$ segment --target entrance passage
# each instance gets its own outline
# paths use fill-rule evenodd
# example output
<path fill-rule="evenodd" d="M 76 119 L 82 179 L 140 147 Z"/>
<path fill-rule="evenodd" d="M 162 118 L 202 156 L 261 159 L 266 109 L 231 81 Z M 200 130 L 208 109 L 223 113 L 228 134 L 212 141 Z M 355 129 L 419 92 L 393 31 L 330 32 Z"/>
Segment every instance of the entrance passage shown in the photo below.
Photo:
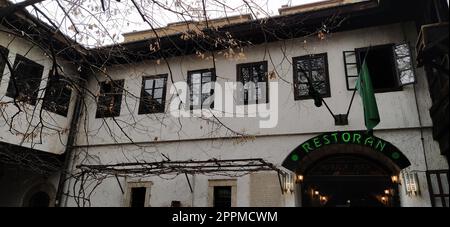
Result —
<path fill-rule="evenodd" d="M 392 174 L 389 169 L 376 161 L 364 157 L 351 154 L 328 156 L 313 163 L 304 173 L 304 180 L 301 185 L 302 195 L 302 205 L 308 207 L 386 207 L 399 206 L 398 198 L 397 185 L 392 182 Z"/>

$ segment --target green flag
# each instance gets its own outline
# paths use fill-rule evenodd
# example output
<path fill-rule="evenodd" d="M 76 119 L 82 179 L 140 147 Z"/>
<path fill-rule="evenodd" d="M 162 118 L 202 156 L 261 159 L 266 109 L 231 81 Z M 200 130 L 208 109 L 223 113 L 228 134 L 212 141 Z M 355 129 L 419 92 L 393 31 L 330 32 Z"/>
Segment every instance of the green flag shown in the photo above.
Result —
<path fill-rule="evenodd" d="M 365 60 L 364 60 L 356 85 L 356 89 L 357 89 L 361 97 L 363 103 L 364 113 L 365 124 L 366 128 L 370 131 L 377 126 L 380 121 L 379 113 L 373 88 L 372 83 L 367 65 Z"/>

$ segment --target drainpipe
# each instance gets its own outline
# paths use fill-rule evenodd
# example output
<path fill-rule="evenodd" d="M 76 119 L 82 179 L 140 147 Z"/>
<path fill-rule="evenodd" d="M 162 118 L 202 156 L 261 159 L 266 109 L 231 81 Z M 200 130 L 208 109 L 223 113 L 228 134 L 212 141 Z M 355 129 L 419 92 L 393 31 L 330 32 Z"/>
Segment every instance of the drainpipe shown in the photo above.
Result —
<path fill-rule="evenodd" d="M 75 139 L 77 132 L 77 128 L 79 119 L 81 114 L 81 110 L 83 99 L 84 91 L 83 86 L 85 83 L 85 76 L 80 76 L 82 77 L 79 81 L 80 88 L 81 92 L 76 94 L 75 103 L 75 107 L 72 116 L 68 137 L 67 143 L 65 151 L 65 157 L 63 166 L 58 185 L 56 197 L 55 202 L 55 207 L 61 207 L 62 203 L 62 197 L 66 181 L 67 173 L 70 172 L 69 167 L 70 162 L 74 146 Z M 80 74 L 85 75 L 84 70 Z"/>

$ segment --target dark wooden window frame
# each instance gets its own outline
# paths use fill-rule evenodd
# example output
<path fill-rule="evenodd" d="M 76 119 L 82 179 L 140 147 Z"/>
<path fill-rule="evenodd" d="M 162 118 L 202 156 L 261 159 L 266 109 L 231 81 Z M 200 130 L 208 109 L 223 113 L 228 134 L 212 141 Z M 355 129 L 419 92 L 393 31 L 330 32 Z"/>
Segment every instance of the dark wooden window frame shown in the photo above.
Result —
<path fill-rule="evenodd" d="M 403 90 L 403 88 L 398 80 L 397 71 L 395 60 L 395 57 L 393 51 L 393 47 L 396 45 L 393 43 L 388 43 L 390 44 L 385 44 L 368 47 L 356 48 L 355 51 L 356 56 L 358 73 L 360 72 L 363 61 L 360 56 L 360 53 L 366 51 L 370 48 L 370 50 L 390 47 L 393 61 L 391 69 L 395 78 L 396 83 L 395 87 L 389 88 L 378 89 L 374 88 L 374 92 L 377 93 L 394 92 Z"/>
<path fill-rule="evenodd" d="M 213 85 L 210 90 L 210 95 L 213 95 L 214 93 L 216 78 L 216 73 L 214 68 L 209 68 L 211 69 L 204 69 L 188 71 L 188 78 L 187 78 L 189 90 L 190 110 L 197 109 L 204 109 L 203 104 L 202 102 L 200 108 L 194 108 L 193 103 L 191 102 L 193 97 L 192 90 L 192 82 L 191 78 L 192 74 L 196 73 L 200 73 L 201 74 L 200 81 L 201 86 L 200 87 L 200 95 L 202 95 L 201 90 L 202 92 L 203 86 L 203 73 L 207 72 L 211 72 L 211 81 L 209 81 L 213 83 Z M 213 100 L 210 106 L 211 109 L 214 108 L 214 100 Z"/>
<path fill-rule="evenodd" d="M 241 82 L 242 84 L 241 77 L 241 69 L 246 67 L 259 66 L 263 64 L 266 81 L 266 99 L 264 103 L 269 103 L 269 92 L 268 69 L 268 65 L 267 61 L 258 61 L 260 62 L 256 62 L 237 64 L 236 67 L 236 74 L 237 82 Z M 239 101 L 238 99 L 239 105 L 248 105 L 248 100 L 245 100 L 244 94 L 239 93 L 238 95 Z M 257 98 L 256 103 L 257 104 L 261 104 Z M 244 92 L 244 90 L 241 91 Z"/>
<path fill-rule="evenodd" d="M 142 77 L 142 81 L 141 94 L 139 103 L 139 107 L 138 114 L 145 114 L 164 113 L 165 111 L 166 94 L 167 86 L 167 82 L 168 74 L 157 74 L 159 75 L 146 76 Z M 161 107 L 163 108 L 154 109 L 154 111 L 150 111 L 145 109 L 146 108 L 145 105 L 149 105 L 148 104 L 144 102 L 144 99 L 146 90 L 151 90 L 145 88 L 145 84 L 146 80 L 153 80 L 158 79 L 164 79 L 162 90 L 162 100 Z M 154 90 L 158 88 L 155 88 L 155 81 L 153 81 L 153 84 L 151 89 L 152 91 L 152 97 L 153 99 Z"/>
<path fill-rule="evenodd" d="M 122 98 L 123 94 L 124 86 L 124 81 L 123 79 L 121 80 L 115 80 L 107 82 L 108 81 L 99 82 L 100 95 L 97 100 L 97 105 L 96 118 L 101 118 L 116 117 L 120 116 Z M 108 112 L 101 109 L 102 100 L 100 99 L 107 96 L 112 96 L 113 101 L 113 106 L 117 106 L 117 110 L 111 111 Z M 120 89 L 120 94 L 113 93 L 109 93 L 103 94 L 102 91 L 102 85 L 107 83 L 112 83 L 112 90 L 116 89 Z M 114 86 L 118 87 L 114 88 Z"/>
<path fill-rule="evenodd" d="M 1 51 L 0 60 L 0 84 L 4 73 L 4 70 L 6 65 L 6 61 L 8 59 L 9 49 L 6 48 L 0 45 L 0 53 Z M 6 60 L 5 59 L 6 56 Z"/>
<path fill-rule="evenodd" d="M 28 100 L 23 100 L 32 105 L 36 105 L 38 97 L 43 74 L 44 70 L 44 66 L 22 55 L 16 54 L 16 55 L 13 67 L 14 71 L 10 73 L 10 78 L 7 89 L 6 96 L 13 98 L 15 97 L 17 92 L 13 80 L 12 76 L 16 76 L 16 84 L 19 90 L 24 90 L 20 86 L 29 83 L 22 81 L 25 79 L 30 80 L 31 85 L 33 85 L 29 90 L 25 91 Z M 29 78 L 29 75 L 18 75 L 19 67 L 18 62 L 26 64 L 34 64 L 33 68 L 36 67 L 36 78 Z M 37 74 L 41 74 L 38 77 Z M 21 76 L 24 77 L 25 78 L 21 78 Z M 32 92 L 31 94 L 28 92 Z"/>
<path fill-rule="evenodd" d="M 72 94 L 72 89 L 66 86 L 70 86 L 70 83 L 64 79 L 63 75 L 58 75 L 59 78 L 55 78 L 55 75 L 49 75 L 48 82 L 44 96 L 43 102 L 41 107 L 46 110 L 62 116 L 67 117 L 69 107 Z M 67 94 L 67 96 L 63 96 L 62 94 Z"/>
<path fill-rule="evenodd" d="M 449 183 L 449 170 L 428 170 L 426 173 L 427 180 L 429 193 L 430 193 L 430 198 L 432 206 L 434 207 L 436 206 L 435 201 L 436 197 L 441 199 L 441 203 L 443 207 L 449 207 L 450 205 L 446 202 L 445 197 L 449 197 L 449 194 L 444 194 L 443 189 L 442 183 L 440 175 L 445 174 L 446 174 L 447 178 L 447 183 Z M 434 189 L 432 188 L 431 175 L 436 175 L 439 177 L 436 177 L 438 185 L 437 191 L 439 191 L 439 193 L 437 194 L 433 193 Z"/>
<path fill-rule="evenodd" d="M 296 62 L 300 60 L 309 60 L 321 57 L 325 58 L 324 59 L 324 65 L 326 89 L 326 94 L 321 94 L 321 97 L 324 98 L 331 97 L 331 93 L 329 77 L 329 76 L 329 75 L 327 53 L 321 53 L 319 54 L 307 55 L 295 57 L 292 58 L 293 73 L 294 91 L 294 99 L 297 100 L 305 100 L 314 98 L 309 95 L 305 96 L 306 95 L 300 96 L 298 89 L 296 87 L 298 83 L 298 79 L 297 74 L 298 74 L 298 70 L 296 66 Z M 303 69 L 309 74 L 309 75 L 311 79 L 311 70 L 309 69 Z"/>

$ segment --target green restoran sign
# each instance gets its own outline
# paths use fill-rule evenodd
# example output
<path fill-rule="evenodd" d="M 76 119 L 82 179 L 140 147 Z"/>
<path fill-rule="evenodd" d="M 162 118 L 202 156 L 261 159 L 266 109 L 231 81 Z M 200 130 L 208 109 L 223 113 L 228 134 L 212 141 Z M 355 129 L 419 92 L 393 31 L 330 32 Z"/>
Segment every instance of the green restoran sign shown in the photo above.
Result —
<path fill-rule="evenodd" d="M 400 151 L 400 150 L 390 143 L 382 139 L 366 133 L 365 131 L 344 131 L 340 132 L 330 132 L 319 135 L 306 141 L 294 149 L 284 161 L 282 166 L 292 171 L 296 171 L 297 167 L 304 158 L 316 151 L 320 152 L 321 148 L 335 144 L 354 144 L 369 147 L 374 151 L 382 154 L 394 162 L 401 169 L 402 169 L 410 165 L 409 161 Z"/>

